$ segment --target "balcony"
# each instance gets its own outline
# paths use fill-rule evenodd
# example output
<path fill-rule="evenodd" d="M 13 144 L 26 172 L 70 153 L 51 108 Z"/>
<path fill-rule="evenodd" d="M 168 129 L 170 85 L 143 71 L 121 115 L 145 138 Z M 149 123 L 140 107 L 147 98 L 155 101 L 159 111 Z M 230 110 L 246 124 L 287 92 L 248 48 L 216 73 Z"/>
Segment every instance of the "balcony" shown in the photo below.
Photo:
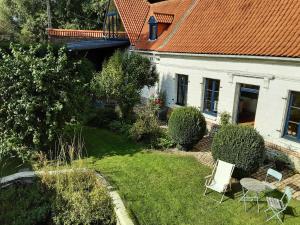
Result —
<path fill-rule="evenodd" d="M 101 48 L 112 47 L 119 47 L 129 45 L 128 37 L 126 32 L 116 32 L 92 30 L 82 30 L 60 29 L 47 29 L 47 32 L 50 42 L 55 43 L 66 44 L 70 50 L 85 50 Z"/>

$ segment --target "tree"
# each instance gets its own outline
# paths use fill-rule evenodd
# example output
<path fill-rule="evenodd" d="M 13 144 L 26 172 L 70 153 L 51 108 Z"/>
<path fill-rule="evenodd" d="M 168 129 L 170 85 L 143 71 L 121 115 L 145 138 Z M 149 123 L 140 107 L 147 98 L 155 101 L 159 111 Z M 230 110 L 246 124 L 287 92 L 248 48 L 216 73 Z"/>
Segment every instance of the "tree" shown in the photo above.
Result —
<path fill-rule="evenodd" d="M 47 5 L 45 0 L 0 0 L 0 33 L 12 35 L 16 40 L 24 43 L 33 42 L 40 42 L 45 41 L 47 37 L 46 33 L 47 23 Z M 104 18 L 107 0 L 51 0 L 51 5 L 52 23 L 54 27 L 61 28 L 88 29 L 102 29 L 102 23 Z"/>
<path fill-rule="evenodd" d="M 102 98 L 111 99 L 116 101 L 120 107 L 122 114 L 125 119 L 129 119 L 132 112 L 133 107 L 140 101 L 141 90 L 146 86 L 150 87 L 155 85 L 158 80 L 158 75 L 155 66 L 151 65 L 151 63 L 149 59 L 138 54 L 125 52 L 116 51 L 112 57 L 108 61 L 103 64 L 103 68 L 102 72 L 97 74 L 93 82 L 93 88 L 98 98 Z"/>
<path fill-rule="evenodd" d="M 1 52 L 0 57 L 0 95 L 0 134 L 1 138 L 0 151 L 0 155 L 8 154 L 10 150 L 17 149 L 17 153 L 22 155 L 26 152 L 33 150 L 42 150 L 47 151 L 67 122 L 80 118 L 84 111 L 89 99 L 88 95 L 92 76 L 92 68 L 88 62 L 82 61 L 71 61 L 66 54 L 65 49 L 61 49 L 56 53 L 49 47 L 43 50 L 41 46 L 31 47 L 27 50 L 17 46 L 11 46 L 11 54 Z"/>

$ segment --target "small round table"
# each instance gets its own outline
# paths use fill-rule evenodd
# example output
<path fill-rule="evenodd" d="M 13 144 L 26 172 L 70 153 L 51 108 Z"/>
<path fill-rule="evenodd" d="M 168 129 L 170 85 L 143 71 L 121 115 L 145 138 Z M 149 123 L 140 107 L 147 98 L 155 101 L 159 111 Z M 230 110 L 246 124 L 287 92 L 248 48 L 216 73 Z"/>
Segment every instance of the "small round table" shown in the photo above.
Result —
<path fill-rule="evenodd" d="M 245 212 L 246 210 L 246 201 L 256 201 L 258 208 L 258 213 L 259 211 L 259 195 L 260 193 L 265 191 L 266 189 L 265 185 L 260 181 L 256 179 L 252 178 L 244 178 L 240 180 L 240 183 L 242 187 L 243 195 L 240 200 L 244 202 Z M 248 196 L 246 195 L 250 192 L 254 192 L 255 194 L 255 196 Z"/>

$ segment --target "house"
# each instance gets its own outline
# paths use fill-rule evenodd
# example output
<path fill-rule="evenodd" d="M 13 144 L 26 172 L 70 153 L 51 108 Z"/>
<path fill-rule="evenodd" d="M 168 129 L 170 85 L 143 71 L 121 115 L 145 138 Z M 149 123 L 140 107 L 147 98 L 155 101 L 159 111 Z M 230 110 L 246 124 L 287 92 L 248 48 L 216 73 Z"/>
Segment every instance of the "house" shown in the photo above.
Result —
<path fill-rule="evenodd" d="M 250 125 L 255 127 L 265 139 L 268 147 L 288 154 L 295 167 L 300 171 L 300 16 L 300 0 L 168 0 L 152 4 L 144 0 L 110 0 L 115 6 L 130 40 L 132 50 L 148 56 L 157 67 L 161 79 L 156 89 L 144 89 L 143 97 L 148 97 L 158 89 L 166 92 L 167 103 L 168 107 L 178 107 L 187 105 L 198 107 L 203 113 L 209 125 L 218 123 L 221 112 L 229 112 L 233 123 Z"/>

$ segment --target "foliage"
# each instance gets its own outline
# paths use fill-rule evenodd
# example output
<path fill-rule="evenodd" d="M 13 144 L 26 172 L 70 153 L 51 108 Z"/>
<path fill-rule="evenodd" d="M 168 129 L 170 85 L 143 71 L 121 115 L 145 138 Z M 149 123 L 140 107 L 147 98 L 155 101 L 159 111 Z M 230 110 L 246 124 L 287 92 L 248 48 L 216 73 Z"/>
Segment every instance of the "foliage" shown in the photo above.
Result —
<path fill-rule="evenodd" d="M 108 225 L 115 224 L 115 218 L 112 200 L 111 199 L 105 186 L 97 180 L 96 175 L 91 171 L 68 171 L 61 173 L 51 174 L 47 172 L 44 174 L 40 175 L 41 180 L 37 180 L 32 184 L 16 184 L 0 190 L 0 211 L 1 209 L 0 220 L 0 224 L 23 225 L 54 224 L 56 225 L 91 224 L 99 224 Z"/>
<path fill-rule="evenodd" d="M 156 83 L 158 79 L 158 75 L 154 66 L 152 66 L 150 60 L 147 58 L 135 53 L 132 53 L 116 51 L 112 57 L 108 61 L 104 63 L 102 72 L 97 74 L 92 85 L 96 95 L 100 98 L 104 98 L 114 100 L 119 104 L 124 119 L 128 120 L 132 114 L 133 107 L 140 102 L 140 94 L 142 89 L 146 86 L 150 87 Z"/>
<path fill-rule="evenodd" d="M 160 134 L 159 132 L 159 137 L 155 140 L 153 141 L 152 146 L 155 149 L 160 149 L 164 150 L 165 149 L 169 149 L 175 146 L 176 146 L 176 144 L 169 134 L 165 129 L 161 129 Z"/>
<path fill-rule="evenodd" d="M 114 120 L 116 121 L 112 121 L 109 125 L 110 126 L 108 126 L 110 130 L 117 133 L 129 138 L 130 136 L 130 131 L 132 127 L 132 125 L 126 122 L 121 120 L 122 121 L 118 120 Z"/>
<path fill-rule="evenodd" d="M 138 141 L 142 141 L 147 143 L 151 143 L 156 140 L 159 136 L 160 132 L 160 128 L 156 113 L 156 107 L 155 107 L 150 103 L 148 103 L 148 104 L 137 107 L 136 112 L 137 118 L 135 122 L 130 130 L 131 137 L 135 140 Z"/>
<path fill-rule="evenodd" d="M 83 172 L 74 170 L 75 171 L 69 171 L 65 173 L 58 173 L 53 175 L 45 174 L 42 177 L 42 183 L 56 194 L 51 198 L 52 220 L 55 225 L 91 224 L 101 224 L 106 225 L 115 224 L 115 219 L 113 205 L 112 201 L 105 186 L 98 181 L 96 175 L 91 171 L 87 171 Z"/>
<path fill-rule="evenodd" d="M 262 137 L 254 128 L 246 126 L 229 125 L 221 127 L 219 131 L 214 137 L 212 145 L 212 155 L 215 160 L 219 159 L 236 165 L 234 176 L 238 178 L 244 177 L 250 175 L 258 170 L 260 163 L 263 159 L 265 150 L 264 141 Z"/>
<path fill-rule="evenodd" d="M 46 32 L 48 18 L 47 15 L 47 1 L 41 0 L 0 0 L 0 33 L 11 35 L 17 40 L 23 43 L 32 42 L 40 42 L 45 41 L 47 37 Z M 51 5 L 52 23 L 54 27 L 59 28 L 88 29 L 101 29 L 104 18 L 107 0 L 63 0 L 55 1 L 49 0 Z"/>
<path fill-rule="evenodd" d="M 88 116 L 86 124 L 89 126 L 96 127 L 107 127 L 110 123 L 110 122 L 114 121 L 118 119 L 118 115 L 114 109 L 112 108 L 93 108 Z"/>
<path fill-rule="evenodd" d="M 4 154 L 15 148 L 21 155 L 29 150 L 41 150 L 46 151 L 64 126 L 68 122 L 75 119 L 80 119 L 89 101 L 89 83 L 91 78 L 92 72 L 88 63 L 80 61 L 75 62 L 69 61 L 64 49 L 60 49 L 58 53 L 54 53 L 50 47 L 43 52 L 40 46 L 30 48 L 25 50 L 18 46 L 11 46 L 11 54 L 1 53 L 2 60 L 0 60 L 0 131 L 1 137 L 0 154 Z"/>
<path fill-rule="evenodd" d="M 220 116 L 220 124 L 221 126 L 225 126 L 229 124 L 230 124 L 230 120 L 231 116 L 230 113 L 226 112 L 222 112 Z"/>
<path fill-rule="evenodd" d="M 198 141 L 202 139 L 206 131 L 206 122 L 204 117 L 200 111 L 196 108 L 192 107 L 182 107 L 180 108 L 176 108 L 172 113 L 168 123 L 169 128 L 169 132 L 174 141 L 176 142 L 179 148 L 186 150 L 190 150 Z"/>
<path fill-rule="evenodd" d="M 46 224 L 49 215 L 51 210 L 49 199 L 50 192 L 44 192 L 43 188 L 37 183 L 29 185 L 12 185 L 6 188 L 1 189 L 0 194 L 0 224 L 21 225 L 29 225 Z"/>

